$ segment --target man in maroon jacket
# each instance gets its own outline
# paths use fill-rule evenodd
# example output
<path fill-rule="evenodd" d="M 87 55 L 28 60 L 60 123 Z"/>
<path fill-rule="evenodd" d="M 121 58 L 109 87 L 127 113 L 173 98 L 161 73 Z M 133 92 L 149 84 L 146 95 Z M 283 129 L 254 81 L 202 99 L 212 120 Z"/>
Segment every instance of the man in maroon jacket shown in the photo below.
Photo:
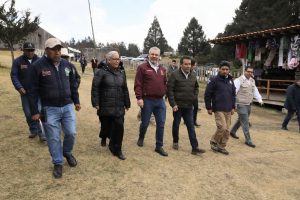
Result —
<path fill-rule="evenodd" d="M 166 107 L 164 102 L 163 97 L 166 93 L 166 71 L 164 67 L 158 63 L 160 55 L 160 49 L 156 47 L 152 47 L 149 51 L 149 58 L 147 62 L 145 62 L 138 66 L 136 74 L 134 88 L 138 106 L 141 108 L 141 122 L 139 132 L 139 138 L 137 144 L 138 146 L 142 147 L 144 143 L 144 139 L 152 112 L 155 116 L 156 124 L 156 146 L 155 151 L 163 156 L 168 156 L 167 152 L 164 151 L 163 146 L 164 127 L 165 123 L 166 115 Z"/>

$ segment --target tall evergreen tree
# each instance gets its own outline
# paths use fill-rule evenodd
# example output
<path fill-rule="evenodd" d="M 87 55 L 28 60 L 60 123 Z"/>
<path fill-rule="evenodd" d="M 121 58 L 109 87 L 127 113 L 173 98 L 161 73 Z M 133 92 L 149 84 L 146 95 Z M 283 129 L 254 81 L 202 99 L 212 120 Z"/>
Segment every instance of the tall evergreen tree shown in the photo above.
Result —
<path fill-rule="evenodd" d="M 236 10 L 236 15 L 233 20 L 233 23 L 227 25 L 224 34 L 227 35 L 237 34 L 254 31 L 291 25 L 300 23 L 300 17 L 299 13 L 300 5 L 300 0 L 272 0 L 274 1 L 266 0 L 243 0 L 238 10 Z"/>
<path fill-rule="evenodd" d="M 128 46 L 128 56 L 132 57 L 136 57 L 140 55 L 140 51 L 137 45 L 132 43 L 129 43 Z"/>
<path fill-rule="evenodd" d="M 193 17 L 190 21 L 188 25 L 185 29 L 183 33 L 184 34 L 182 38 L 181 37 L 181 41 L 178 45 L 178 50 L 179 54 L 184 55 L 189 55 L 193 57 L 200 56 L 202 57 L 210 53 L 210 46 L 206 39 L 205 35 L 202 29 L 202 26 L 200 25 L 195 17 Z"/>
<path fill-rule="evenodd" d="M 144 41 L 144 47 L 143 51 L 144 53 L 148 53 L 149 49 L 154 46 L 160 48 L 162 55 L 166 50 L 167 52 L 170 48 L 163 34 L 162 30 L 158 21 L 157 17 L 154 17 L 154 19 L 148 32 L 147 36 Z"/>
<path fill-rule="evenodd" d="M 17 11 L 15 8 L 15 0 L 10 0 L 10 6 L 6 6 L 7 1 L 3 4 L 0 7 L 0 39 L 10 50 L 11 52 L 12 62 L 14 59 L 13 45 L 18 43 L 23 40 L 31 33 L 35 32 L 39 27 L 39 18 L 37 15 L 32 21 L 30 17 L 31 13 L 31 12 L 27 10 L 27 11 L 23 12 Z"/>

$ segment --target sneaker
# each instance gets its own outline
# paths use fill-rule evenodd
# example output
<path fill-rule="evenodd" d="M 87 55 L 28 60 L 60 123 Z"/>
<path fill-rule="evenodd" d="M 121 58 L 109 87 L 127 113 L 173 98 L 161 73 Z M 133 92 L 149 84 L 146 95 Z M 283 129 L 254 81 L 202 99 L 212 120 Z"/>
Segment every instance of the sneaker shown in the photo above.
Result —
<path fill-rule="evenodd" d="M 173 149 L 178 150 L 179 148 L 179 147 L 178 143 L 173 143 Z"/>
<path fill-rule="evenodd" d="M 48 139 L 44 136 L 39 136 L 39 140 L 42 142 L 46 142 L 47 140 Z"/>
<path fill-rule="evenodd" d="M 77 165 L 77 161 L 75 157 L 71 154 L 67 155 L 68 154 L 64 154 L 64 156 L 66 159 L 70 167 L 75 167 Z"/>
<path fill-rule="evenodd" d="M 115 155 L 121 160 L 126 160 L 126 158 L 124 154 L 123 155 L 122 151 L 121 151 Z"/>
<path fill-rule="evenodd" d="M 54 179 L 55 178 L 61 178 L 62 176 L 62 165 L 54 165 L 53 172 Z"/>
<path fill-rule="evenodd" d="M 140 138 L 139 138 L 137 142 L 137 144 L 140 148 L 141 147 L 144 145 L 144 139 Z"/>
<path fill-rule="evenodd" d="M 162 156 L 168 156 L 168 154 L 161 146 L 160 148 L 156 148 L 155 151 L 156 152 Z"/>
<path fill-rule="evenodd" d="M 224 148 L 218 148 L 218 152 L 219 152 L 225 155 L 229 155 L 229 152 Z"/>
<path fill-rule="evenodd" d="M 197 147 L 197 148 L 192 149 L 191 155 L 192 154 L 194 155 L 201 154 L 205 153 L 205 150 Z"/>
<path fill-rule="evenodd" d="M 284 130 L 288 131 L 288 128 L 286 126 L 282 126 L 281 129 Z"/>
<path fill-rule="evenodd" d="M 250 147 L 255 148 L 257 146 L 251 142 L 245 142 L 246 145 Z"/>

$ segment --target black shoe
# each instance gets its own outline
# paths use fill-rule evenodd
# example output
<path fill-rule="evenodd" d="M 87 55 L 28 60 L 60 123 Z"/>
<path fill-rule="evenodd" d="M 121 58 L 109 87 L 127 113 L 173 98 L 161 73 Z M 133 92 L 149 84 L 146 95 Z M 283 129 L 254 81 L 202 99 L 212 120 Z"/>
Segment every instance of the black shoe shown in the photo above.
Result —
<path fill-rule="evenodd" d="M 179 148 L 179 147 L 178 143 L 173 143 L 173 149 L 178 150 Z"/>
<path fill-rule="evenodd" d="M 46 142 L 47 140 L 48 139 L 44 136 L 39 136 L 40 141 L 42 142 Z"/>
<path fill-rule="evenodd" d="M 74 156 L 71 154 L 70 155 L 64 154 L 64 156 L 66 159 L 70 167 L 75 167 L 77 164 L 77 162 Z"/>
<path fill-rule="evenodd" d="M 121 152 L 119 152 L 116 156 L 121 160 L 126 160 L 126 159 L 125 155 Z"/>
<path fill-rule="evenodd" d="M 229 155 L 229 152 L 224 148 L 218 148 L 218 152 L 219 152 L 225 155 Z"/>
<path fill-rule="evenodd" d="M 230 135 L 232 138 L 239 139 L 238 135 L 237 137 L 236 134 L 230 132 Z"/>
<path fill-rule="evenodd" d="M 106 146 L 106 139 L 102 138 L 101 141 L 101 146 L 104 147 Z"/>
<path fill-rule="evenodd" d="M 55 178 L 61 178 L 62 176 L 62 165 L 54 165 L 53 172 L 54 179 Z"/>
<path fill-rule="evenodd" d="M 287 130 L 288 132 L 288 128 L 286 126 L 282 126 L 281 129 L 283 130 Z"/>
<path fill-rule="evenodd" d="M 246 145 L 250 147 L 255 148 L 257 146 L 251 142 L 245 142 Z"/>
<path fill-rule="evenodd" d="M 30 133 L 31 134 L 27 137 L 31 139 L 32 139 L 36 137 L 37 135 L 38 134 Z"/>
<path fill-rule="evenodd" d="M 139 138 L 137 142 L 137 144 L 140 148 L 141 147 L 144 145 L 144 139 L 140 138 Z"/>
<path fill-rule="evenodd" d="M 198 128 L 198 127 L 202 126 L 196 122 L 195 121 L 194 126 Z"/>
<path fill-rule="evenodd" d="M 219 150 L 217 143 L 216 143 L 212 141 L 210 141 L 211 148 L 214 152 L 218 152 L 218 148 Z"/>
<path fill-rule="evenodd" d="M 168 156 L 168 154 L 162 147 L 160 148 L 156 148 L 155 151 L 156 152 L 162 156 Z"/>
<path fill-rule="evenodd" d="M 201 149 L 197 147 L 197 148 L 192 149 L 191 155 L 192 154 L 194 155 L 201 154 L 205 153 L 205 150 L 203 149 Z"/>

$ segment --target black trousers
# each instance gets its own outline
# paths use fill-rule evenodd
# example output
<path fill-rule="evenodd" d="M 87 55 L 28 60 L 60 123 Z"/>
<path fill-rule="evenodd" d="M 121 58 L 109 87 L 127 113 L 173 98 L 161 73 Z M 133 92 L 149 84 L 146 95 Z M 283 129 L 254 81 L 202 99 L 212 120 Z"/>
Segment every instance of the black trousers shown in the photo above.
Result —
<path fill-rule="evenodd" d="M 197 121 L 197 115 L 199 107 L 198 98 L 195 100 L 194 99 L 193 106 L 193 119 L 194 125 Z"/>
<path fill-rule="evenodd" d="M 103 139 L 110 138 L 109 147 L 109 148 L 112 152 L 112 153 L 116 154 L 120 152 L 122 148 L 122 144 L 124 132 L 124 116 L 117 117 L 105 116 L 100 116 L 99 119 L 101 123 L 101 129 L 100 134 L 99 136 Z"/>

